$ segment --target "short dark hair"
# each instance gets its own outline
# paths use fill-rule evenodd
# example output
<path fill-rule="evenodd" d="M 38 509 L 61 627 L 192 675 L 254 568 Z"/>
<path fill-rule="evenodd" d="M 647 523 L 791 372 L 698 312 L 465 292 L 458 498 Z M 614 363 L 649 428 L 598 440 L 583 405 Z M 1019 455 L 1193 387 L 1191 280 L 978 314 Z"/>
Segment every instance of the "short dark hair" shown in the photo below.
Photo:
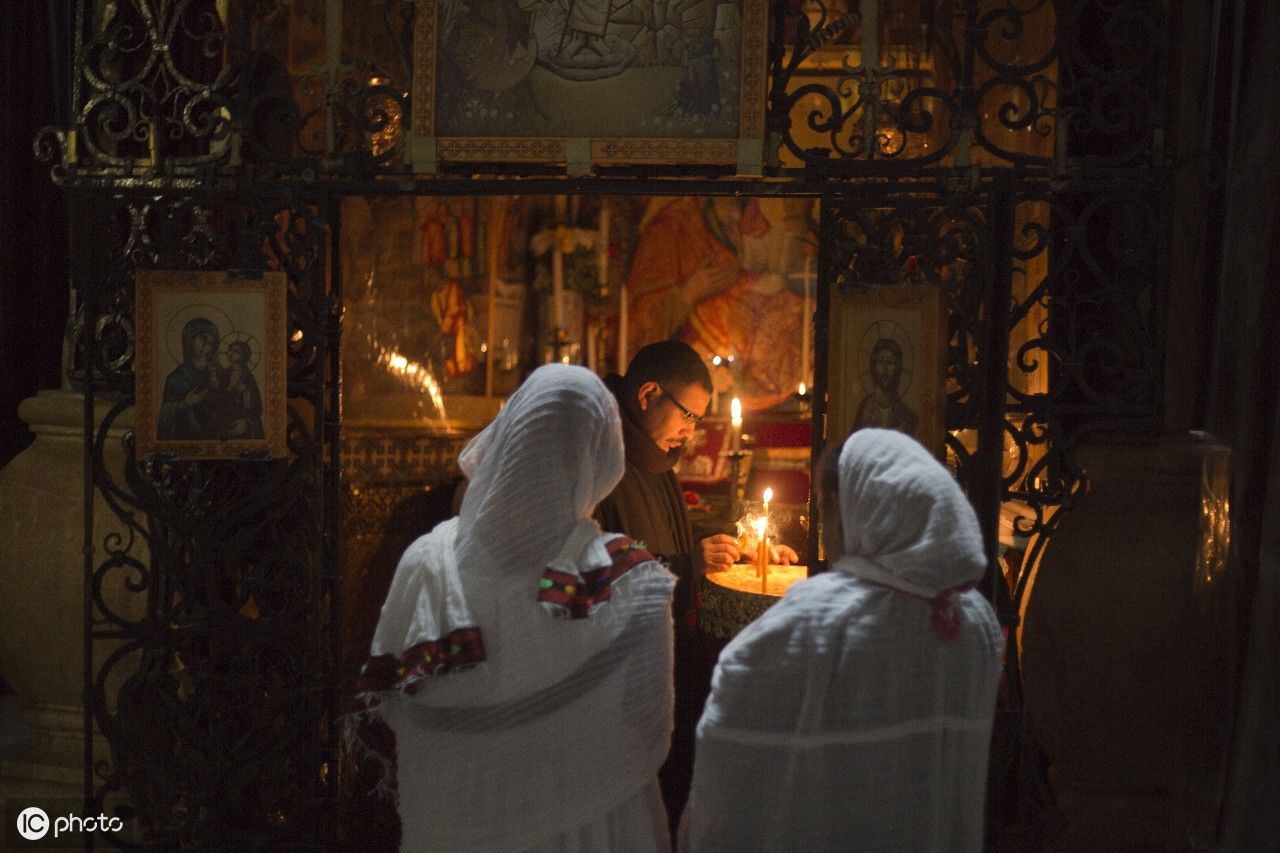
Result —
<path fill-rule="evenodd" d="M 678 340 L 665 340 L 646 345 L 637 351 L 628 365 L 625 380 L 631 390 L 637 390 L 645 383 L 650 381 L 681 388 L 697 384 L 709 394 L 714 392 L 710 374 L 703 360 L 691 346 Z"/>

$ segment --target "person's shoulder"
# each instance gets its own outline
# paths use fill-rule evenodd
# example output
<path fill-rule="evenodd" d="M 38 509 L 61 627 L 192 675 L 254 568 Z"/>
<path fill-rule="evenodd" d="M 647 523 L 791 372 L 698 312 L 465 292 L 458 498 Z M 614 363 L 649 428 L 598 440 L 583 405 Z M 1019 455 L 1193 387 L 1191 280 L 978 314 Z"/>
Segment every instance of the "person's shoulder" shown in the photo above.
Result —
<path fill-rule="evenodd" d="M 804 667 L 807 657 L 829 647 L 829 639 L 834 626 L 855 602 L 855 597 L 867 593 L 847 576 L 836 572 L 826 572 L 798 582 L 791 587 L 784 597 L 738 634 L 720 656 L 726 670 L 742 672 L 755 667 L 773 668 L 780 672 L 787 672 Z"/>
<path fill-rule="evenodd" d="M 401 558 L 401 562 L 424 558 L 432 554 L 436 549 L 445 548 L 452 548 L 457 534 L 458 518 L 454 516 L 439 523 L 430 531 L 418 537 L 406 548 Z"/>
<path fill-rule="evenodd" d="M 815 632 L 826 632 L 834 619 L 838 619 L 860 597 L 868 591 L 848 576 L 837 572 L 825 572 L 794 583 L 781 599 L 771 607 L 749 627 L 753 634 L 763 637 L 797 637 Z"/>
<path fill-rule="evenodd" d="M 816 603 L 826 604 L 837 607 L 842 607 L 842 600 L 849 595 L 857 594 L 859 586 L 854 578 L 849 575 L 835 571 L 825 571 L 800 580 L 793 584 L 778 605 L 786 604 L 788 608 L 811 606 Z"/>
<path fill-rule="evenodd" d="M 832 604 L 832 594 L 838 592 L 838 584 L 833 584 L 829 573 L 796 582 L 783 597 L 737 635 L 730 645 L 748 653 L 756 653 L 786 647 L 789 643 L 787 639 L 806 632 L 815 621 L 820 621 L 822 615 Z"/>
<path fill-rule="evenodd" d="M 655 556 L 650 552 L 642 541 L 633 539 L 623 534 L 606 533 L 605 549 L 609 556 L 613 567 L 624 571 L 642 563 L 655 560 Z"/>

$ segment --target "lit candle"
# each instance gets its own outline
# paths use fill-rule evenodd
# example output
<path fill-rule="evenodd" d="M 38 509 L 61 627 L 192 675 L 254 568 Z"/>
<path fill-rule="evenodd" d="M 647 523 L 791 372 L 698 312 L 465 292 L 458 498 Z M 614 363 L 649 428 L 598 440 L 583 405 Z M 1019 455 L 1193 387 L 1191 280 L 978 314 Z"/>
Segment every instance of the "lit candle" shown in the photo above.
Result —
<path fill-rule="evenodd" d="M 761 568 L 762 586 L 762 592 L 766 592 L 765 585 L 767 581 L 768 565 L 769 561 L 768 542 L 769 512 L 769 505 L 773 497 L 773 489 L 767 486 L 763 493 L 764 518 L 761 527 L 761 533 L 758 556 Z"/>
<path fill-rule="evenodd" d="M 733 397 L 731 403 L 731 451 L 735 453 L 740 452 L 742 420 L 742 406 L 739 398 Z"/>
<path fill-rule="evenodd" d="M 801 397 L 805 396 L 807 392 L 807 387 L 804 381 L 799 383 L 798 389 L 798 393 Z"/>
<path fill-rule="evenodd" d="M 713 415 L 719 415 L 719 403 L 721 395 L 719 392 L 713 389 L 710 406 L 710 413 Z M 721 358 L 717 355 L 712 355 L 711 362 L 712 367 L 719 367 L 721 363 Z M 713 387 L 715 383 L 713 377 Z"/>

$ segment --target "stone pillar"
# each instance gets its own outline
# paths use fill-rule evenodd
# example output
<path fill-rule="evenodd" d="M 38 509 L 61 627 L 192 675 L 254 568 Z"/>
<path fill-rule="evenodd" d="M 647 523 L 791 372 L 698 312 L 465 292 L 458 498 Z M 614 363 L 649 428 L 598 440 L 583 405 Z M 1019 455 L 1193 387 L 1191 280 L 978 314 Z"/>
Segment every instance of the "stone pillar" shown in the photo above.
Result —
<path fill-rule="evenodd" d="M 1048 755 L 1061 824 L 1051 834 L 1048 850 L 1185 850 L 1196 819 L 1188 809 L 1189 743 L 1197 737 L 1197 721 L 1213 717 L 1205 712 L 1205 638 L 1196 635 L 1196 557 L 1200 531 L 1201 478 L 1205 447 L 1194 438 L 1169 437 L 1091 443 L 1080 448 L 1077 457 L 1092 485 L 1065 513 L 1045 552 L 1026 606 L 1022 658 L 1027 728 Z"/>
<path fill-rule="evenodd" d="M 0 471 L 0 672 L 19 695 L 22 706 L 21 719 L 30 733 L 25 744 L 0 759 L 0 795 L 34 803 L 56 798 L 81 799 L 83 791 L 83 706 L 84 506 L 83 395 L 69 390 L 46 390 L 22 402 L 18 413 L 35 435 L 35 441 Z M 120 438 L 132 424 L 131 411 L 115 421 L 106 444 L 107 469 L 120 472 L 124 461 Z M 123 528 L 100 498 L 94 500 L 94 544 L 100 550 L 104 537 Z M 146 596 L 124 593 L 120 578 L 104 593 L 123 613 L 136 613 Z M 95 422 L 100 422 L 110 407 L 104 403 L 96 405 Z M 106 757 L 105 746 L 95 746 L 95 760 Z"/>

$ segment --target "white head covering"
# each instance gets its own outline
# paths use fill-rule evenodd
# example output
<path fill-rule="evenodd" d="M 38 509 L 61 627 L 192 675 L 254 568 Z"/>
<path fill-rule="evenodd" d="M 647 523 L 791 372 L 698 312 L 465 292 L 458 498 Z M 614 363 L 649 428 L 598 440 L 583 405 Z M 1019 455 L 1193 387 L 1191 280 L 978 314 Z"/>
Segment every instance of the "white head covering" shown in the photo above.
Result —
<path fill-rule="evenodd" d="M 845 442 L 839 457 L 839 498 L 845 553 L 833 568 L 931 600 L 946 590 L 981 579 L 986 563 L 981 535 L 974 509 L 953 478 L 917 441 L 900 432 L 883 429 L 863 429 L 852 434 Z"/>
<path fill-rule="evenodd" d="M 589 519 L 593 509 L 620 481 L 624 468 L 624 452 L 617 402 L 597 376 L 584 368 L 552 363 L 536 369 L 508 400 L 493 422 L 466 445 L 458 461 L 469 481 L 460 512 L 456 553 L 462 571 L 501 574 L 544 568 L 556 556 L 578 521 Z"/>
<path fill-rule="evenodd" d="M 459 462 L 470 479 L 459 518 L 444 523 L 409 547 L 401 559 L 377 627 L 366 672 L 384 676 L 365 683 L 364 704 L 393 731 L 403 850 L 520 850 L 609 812 L 652 781 L 668 747 L 671 707 L 671 627 L 669 601 L 675 577 L 639 550 L 620 572 L 617 534 L 602 534 L 589 514 L 621 478 L 624 462 L 621 428 L 615 400 L 597 376 L 580 367 L 549 365 L 535 369 L 490 424 L 464 450 Z M 570 611 L 542 600 L 549 567 L 597 594 L 586 618 L 564 618 Z"/>
<path fill-rule="evenodd" d="M 862 430 L 847 440 L 840 456 L 839 494 L 846 554 L 830 572 L 803 581 L 728 645 L 717 664 L 712 693 L 699 725 L 693 788 L 689 808 L 689 850 L 981 850 L 988 747 L 1003 645 L 994 612 L 978 591 L 953 591 L 982 575 L 983 553 L 975 515 L 945 469 L 911 438 L 885 430 Z M 937 633 L 932 599 L 947 591 L 955 637 L 949 642 Z"/>

